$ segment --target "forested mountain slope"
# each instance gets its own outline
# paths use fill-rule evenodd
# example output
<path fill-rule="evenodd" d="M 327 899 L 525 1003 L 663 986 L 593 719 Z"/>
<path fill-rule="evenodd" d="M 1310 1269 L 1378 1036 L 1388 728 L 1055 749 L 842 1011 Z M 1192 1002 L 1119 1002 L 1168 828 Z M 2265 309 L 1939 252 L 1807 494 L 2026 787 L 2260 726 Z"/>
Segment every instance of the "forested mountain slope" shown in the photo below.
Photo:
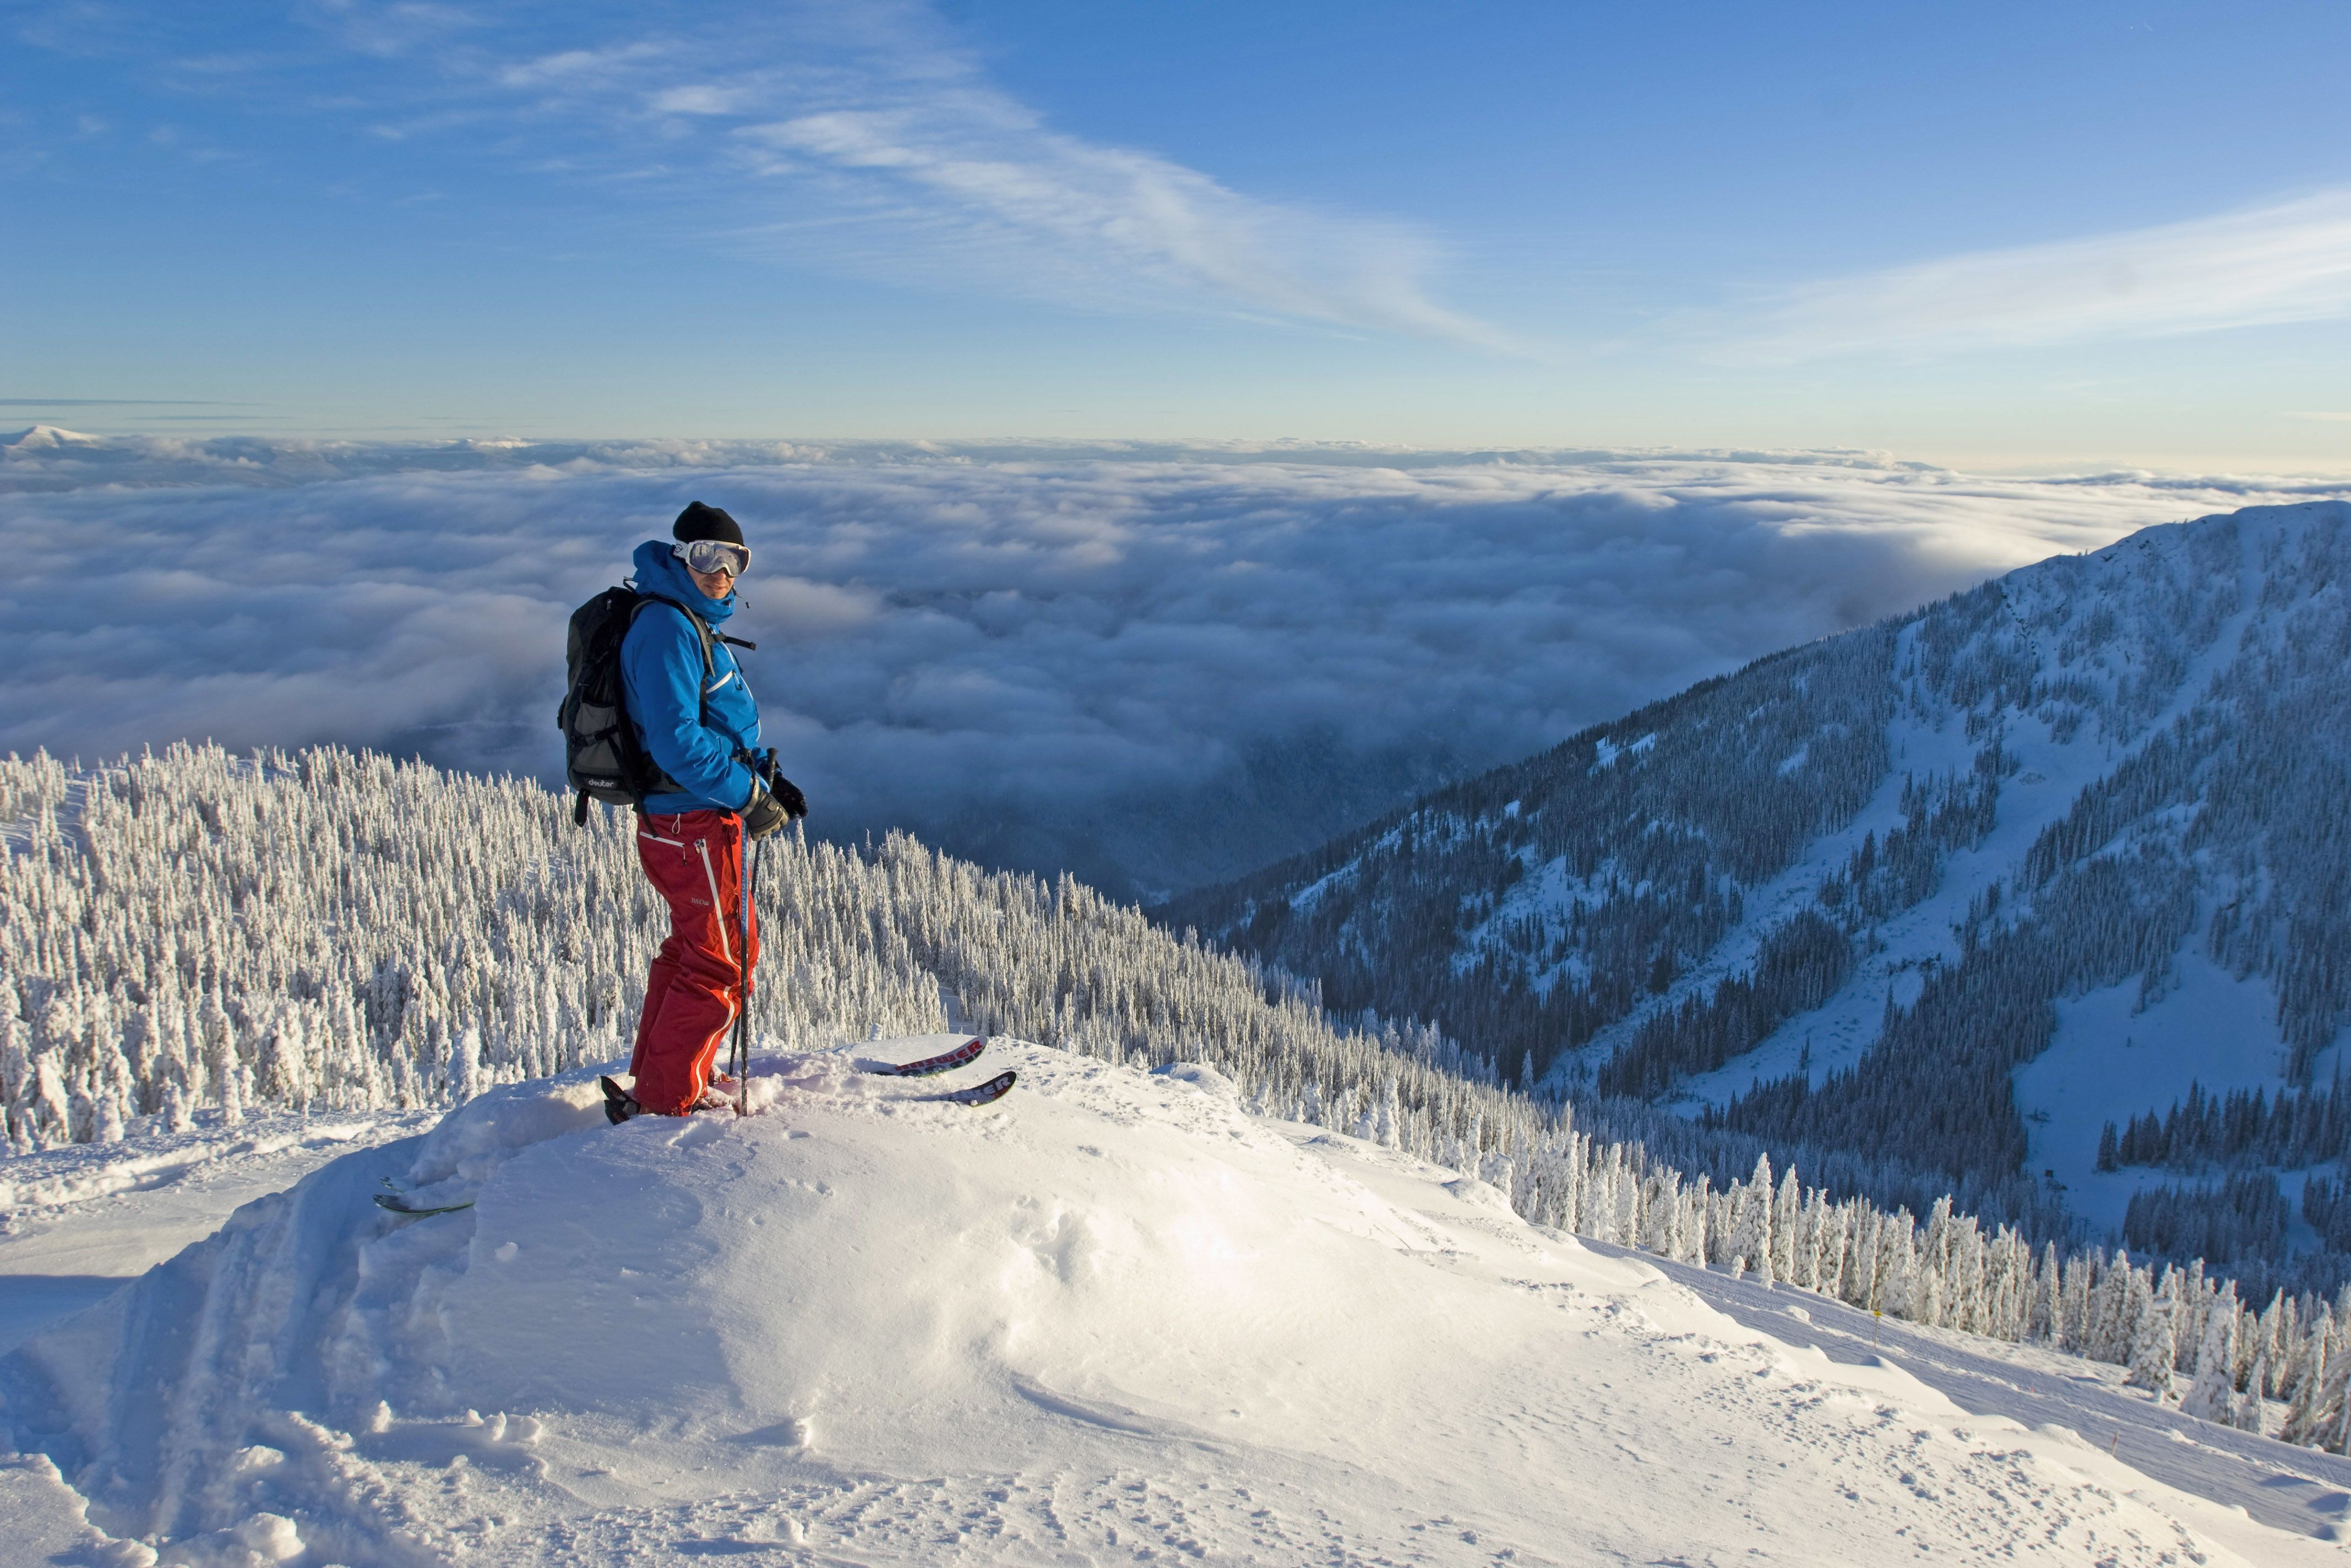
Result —
<path fill-rule="evenodd" d="M 1666 1103 L 1783 1145 L 1871 1153 L 1968 1185 L 2044 1181 L 2079 1213 L 2155 1250 L 2274 1258 L 2289 1245 L 2342 1247 L 2334 1188 L 2321 1182 L 2299 1219 L 2276 1174 L 2324 1168 L 2345 1150 L 2330 1092 L 2334 1041 L 2351 999 L 2351 852 L 2342 826 L 2349 777 L 2351 507 L 2333 502 L 2245 511 L 2143 530 L 2102 551 L 2043 562 L 1900 618 L 1778 654 L 1421 801 L 1322 849 L 1156 913 L 1322 982 L 1327 1004 L 1433 1021 L 1513 1078 Z M 2179 1099 L 2189 1129 L 2169 1141 L 2146 1132 Z M 2098 1154 L 2102 1129 L 2138 1115 L 2142 1133 Z M 2172 1166 L 2162 1186 L 2134 1157 Z"/>

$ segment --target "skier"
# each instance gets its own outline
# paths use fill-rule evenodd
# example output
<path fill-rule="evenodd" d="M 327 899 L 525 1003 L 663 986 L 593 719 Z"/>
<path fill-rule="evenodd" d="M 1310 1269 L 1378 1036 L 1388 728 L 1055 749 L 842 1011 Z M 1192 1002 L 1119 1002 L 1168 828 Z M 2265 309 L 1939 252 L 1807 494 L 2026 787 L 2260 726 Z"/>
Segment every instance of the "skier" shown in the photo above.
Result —
<path fill-rule="evenodd" d="M 633 554 L 635 589 L 657 599 L 639 611 L 620 649 L 626 709 L 645 752 L 663 776 L 645 795 L 636 824 L 640 865 L 671 911 L 672 931 L 653 962 L 631 1062 L 634 1088 L 612 1111 L 616 1120 L 642 1112 L 679 1115 L 728 1103 L 710 1086 L 713 1061 L 745 1004 L 758 953 L 758 927 L 737 906 L 745 838 L 763 838 L 808 810 L 802 792 L 756 758 L 759 714 L 721 628 L 736 609 L 735 587 L 751 559 L 739 526 L 726 511 L 694 501 L 673 525 L 674 544 L 648 539 Z"/>

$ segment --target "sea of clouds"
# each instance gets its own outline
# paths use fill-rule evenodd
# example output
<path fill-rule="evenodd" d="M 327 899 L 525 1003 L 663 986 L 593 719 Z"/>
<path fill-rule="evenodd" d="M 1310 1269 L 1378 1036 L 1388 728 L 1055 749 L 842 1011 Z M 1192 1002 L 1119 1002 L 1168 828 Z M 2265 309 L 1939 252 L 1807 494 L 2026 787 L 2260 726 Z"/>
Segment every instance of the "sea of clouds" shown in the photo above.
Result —
<path fill-rule="evenodd" d="M 1861 624 L 2044 555 L 2095 547 L 2142 525 L 2321 492 L 2281 480 L 1989 479 L 1855 455 L 1395 452 L 1329 447 L 805 445 L 701 442 L 392 445 L 57 439 L 42 431 L 1 446 L 0 748 L 96 758 L 184 737 L 246 747 L 337 742 L 410 752 L 451 767 L 555 777 L 565 617 L 695 497 L 732 510 L 756 548 L 735 630 L 760 644 L 746 660 L 785 765 L 814 801 L 811 829 L 843 837 L 899 826 L 992 863 L 1071 871 L 1127 894 L 1161 892 L 1246 871 L 1369 818 L 1444 779 L 1517 757 L 1774 649 Z"/>

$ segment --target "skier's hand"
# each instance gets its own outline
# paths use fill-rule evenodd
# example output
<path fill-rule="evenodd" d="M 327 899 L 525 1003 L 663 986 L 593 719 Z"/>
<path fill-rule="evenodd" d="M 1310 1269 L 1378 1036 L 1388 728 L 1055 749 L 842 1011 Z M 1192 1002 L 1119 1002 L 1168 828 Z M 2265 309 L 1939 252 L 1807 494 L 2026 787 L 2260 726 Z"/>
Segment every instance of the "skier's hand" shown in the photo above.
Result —
<path fill-rule="evenodd" d="M 770 773 L 766 786 L 772 797 L 791 819 L 804 818 L 808 813 L 808 803 L 802 791 L 797 786 L 778 773 Z"/>
<path fill-rule="evenodd" d="M 752 797 L 740 812 L 746 834 L 752 839 L 761 839 L 781 829 L 791 820 L 791 814 L 781 800 L 768 790 L 764 782 L 755 782 Z M 796 799 L 799 792 L 795 789 L 792 793 Z"/>
<path fill-rule="evenodd" d="M 762 786 L 793 820 L 808 815 L 808 805 L 803 792 L 781 774 L 774 763 L 773 750 L 755 765 L 755 771 Z"/>

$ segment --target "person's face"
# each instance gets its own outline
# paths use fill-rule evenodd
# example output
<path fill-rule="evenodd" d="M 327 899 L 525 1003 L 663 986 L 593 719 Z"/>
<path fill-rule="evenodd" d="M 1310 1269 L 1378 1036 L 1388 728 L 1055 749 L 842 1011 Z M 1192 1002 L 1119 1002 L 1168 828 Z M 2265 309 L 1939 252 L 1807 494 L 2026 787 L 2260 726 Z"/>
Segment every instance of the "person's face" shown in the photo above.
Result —
<path fill-rule="evenodd" d="M 732 572 L 724 569 L 710 572 L 695 570 L 689 566 L 687 570 L 699 591 L 711 600 L 724 600 L 731 593 L 735 580 Z"/>

